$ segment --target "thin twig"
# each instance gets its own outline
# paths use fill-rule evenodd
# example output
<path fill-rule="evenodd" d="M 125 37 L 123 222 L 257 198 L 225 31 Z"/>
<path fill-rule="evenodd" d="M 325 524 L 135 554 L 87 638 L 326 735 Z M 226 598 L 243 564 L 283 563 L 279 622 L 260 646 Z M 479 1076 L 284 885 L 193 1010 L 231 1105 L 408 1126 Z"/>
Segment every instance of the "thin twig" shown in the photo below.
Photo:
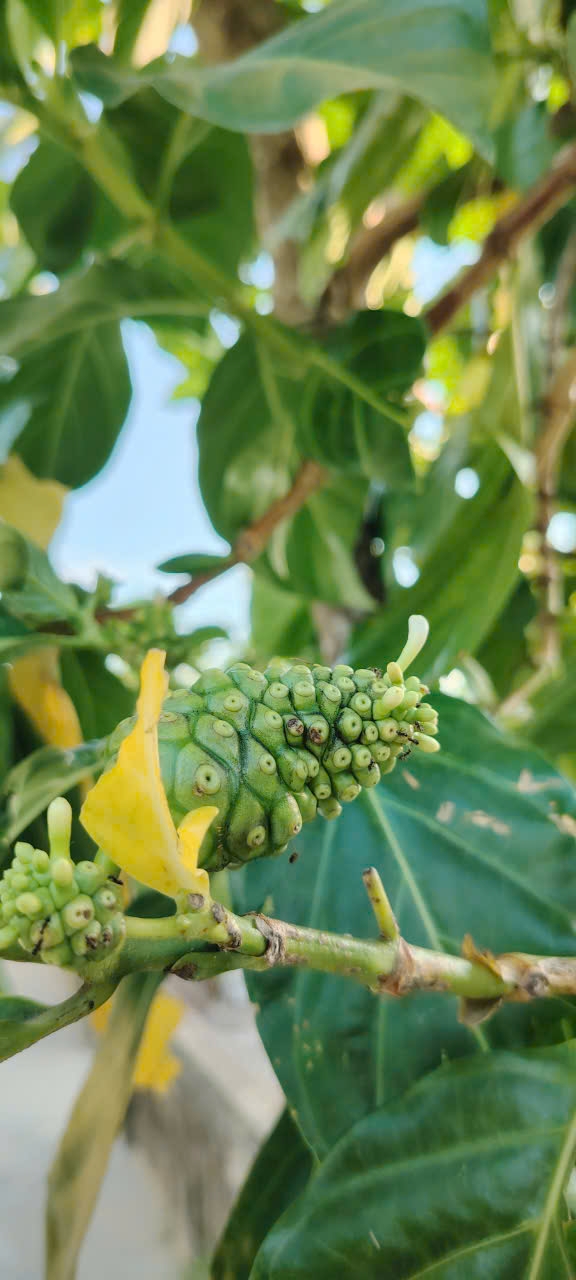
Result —
<path fill-rule="evenodd" d="M 434 333 L 446 327 L 458 310 L 467 303 L 476 291 L 487 283 L 501 264 L 512 255 L 523 238 L 534 233 L 551 218 L 553 214 L 569 200 L 576 186 L 576 145 L 572 145 L 561 152 L 552 168 L 532 187 L 524 197 L 497 221 L 484 243 L 480 258 L 457 279 L 454 285 L 443 294 L 429 309 L 426 317 L 429 329 Z"/>
<path fill-rule="evenodd" d="M 172 591 L 167 598 L 170 603 L 177 605 L 184 603 L 201 587 L 239 563 L 250 564 L 261 555 L 278 524 L 296 514 L 312 494 L 324 484 L 327 472 L 320 464 L 312 460 L 305 460 L 300 466 L 290 490 L 282 497 L 274 501 L 262 516 L 239 534 L 228 557 L 215 567 L 198 574 Z M 123 621 L 132 619 L 136 613 L 134 608 L 128 607 L 123 609 L 105 608 L 96 614 L 98 622 L 109 620 Z"/>

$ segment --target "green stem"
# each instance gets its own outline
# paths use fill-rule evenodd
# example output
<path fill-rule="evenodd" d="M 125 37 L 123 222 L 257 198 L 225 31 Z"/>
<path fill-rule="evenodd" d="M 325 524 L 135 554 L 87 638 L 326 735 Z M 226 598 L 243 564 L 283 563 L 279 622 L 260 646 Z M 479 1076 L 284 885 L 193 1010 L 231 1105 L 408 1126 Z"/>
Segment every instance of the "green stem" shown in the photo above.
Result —
<path fill-rule="evenodd" d="M 392 927 L 388 919 L 388 939 L 379 941 L 363 940 L 288 924 L 261 916 L 239 917 L 211 900 L 193 913 L 156 920 L 127 917 L 127 941 L 123 953 L 123 971 L 146 968 L 181 968 L 191 964 L 196 978 L 230 967 L 261 968 L 284 965 L 305 967 L 312 970 L 351 978 L 376 992 L 391 990 L 398 994 L 419 988 L 481 999 L 510 995 L 515 981 L 500 975 L 483 963 L 411 946 L 401 940 L 397 932 L 391 937 Z M 220 947 L 220 955 L 191 950 L 193 943 Z M 222 952 L 233 957 L 233 966 L 223 958 Z M 573 965 L 576 984 L 576 960 Z M 378 896 L 379 910 L 383 900 Z"/>
<path fill-rule="evenodd" d="M 47 1008 L 38 1014 L 21 1022 L 7 1021 L 0 1023 L 0 1063 L 10 1057 L 35 1043 L 39 1040 L 85 1017 L 102 1004 L 112 995 L 119 981 L 119 976 L 105 981 L 93 983 L 87 982 L 73 995 L 66 1000 L 54 1006 Z"/>

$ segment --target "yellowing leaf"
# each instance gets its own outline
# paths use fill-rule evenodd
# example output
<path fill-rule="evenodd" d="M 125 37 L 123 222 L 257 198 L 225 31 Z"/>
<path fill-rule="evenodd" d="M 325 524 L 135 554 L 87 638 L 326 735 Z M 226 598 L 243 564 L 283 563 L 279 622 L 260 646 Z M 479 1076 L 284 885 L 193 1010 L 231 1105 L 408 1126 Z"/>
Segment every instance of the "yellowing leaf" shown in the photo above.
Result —
<path fill-rule="evenodd" d="M 169 1042 L 183 1015 L 185 1007 L 181 1001 L 161 991 L 155 998 L 150 1011 L 134 1068 L 132 1083 L 134 1089 L 150 1089 L 163 1094 L 175 1078 L 181 1073 L 181 1062 L 169 1049 Z M 107 1027 L 112 1007 L 112 998 L 92 1014 L 92 1021 L 97 1031 L 101 1033 Z"/>
<path fill-rule="evenodd" d="M 9 680 L 12 693 L 41 737 L 50 745 L 64 749 L 79 745 L 83 740 L 81 727 L 74 704 L 60 682 L 57 648 L 47 647 L 35 651 L 22 657 L 9 668 Z"/>
<path fill-rule="evenodd" d="M 460 206 L 456 211 L 449 225 L 448 232 L 448 240 L 453 241 L 462 238 L 478 241 L 483 241 L 490 232 L 498 218 L 516 203 L 517 195 L 509 190 L 501 193 L 484 197 L 479 197 Z"/>
<path fill-rule="evenodd" d="M 47 547 L 60 521 L 64 500 L 69 490 L 65 486 L 55 481 L 36 478 L 17 455 L 9 456 L 0 468 L 0 517 L 43 549 Z"/>
<path fill-rule="evenodd" d="M 167 687 L 163 650 L 149 650 L 142 666 L 136 725 L 121 744 L 115 765 L 103 774 L 88 795 L 81 812 L 81 821 L 90 835 L 122 869 L 145 885 L 173 897 L 183 890 L 207 894 L 209 885 L 207 873 L 196 866 L 203 837 L 219 811 L 215 806 L 205 806 L 186 816 L 177 833 L 170 813 L 161 777 L 158 746 L 157 725 Z"/>

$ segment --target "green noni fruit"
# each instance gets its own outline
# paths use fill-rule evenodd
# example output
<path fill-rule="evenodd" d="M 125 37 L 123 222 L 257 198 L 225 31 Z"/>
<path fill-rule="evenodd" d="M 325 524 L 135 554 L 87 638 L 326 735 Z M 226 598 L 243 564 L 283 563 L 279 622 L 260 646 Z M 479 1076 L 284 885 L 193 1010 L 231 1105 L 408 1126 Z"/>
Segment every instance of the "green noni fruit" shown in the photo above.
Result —
<path fill-rule="evenodd" d="M 429 691 L 415 675 L 405 680 L 401 665 L 391 662 L 385 672 L 339 665 L 334 668 L 275 660 L 263 673 L 239 661 L 225 672 L 208 669 L 191 689 L 171 692 L 164 702 L 158 728 L 160 762 L 163 782 L 174 823 L 178 825 L 189 811 L 204 805 L 216 805 L 220 813 L 203 840 L 199 864 L 211 870 L 244 863 L 257 857 L 281 853 L 294 836 L 319 813 L 331 820 L 365 788 L 372 787 L 414 748 L 427 753 L 438 750 L 436 711 L 423 700 Z M 122 721 L 109 741 L 109 753 L 113 758 L 135 720 Z"/>

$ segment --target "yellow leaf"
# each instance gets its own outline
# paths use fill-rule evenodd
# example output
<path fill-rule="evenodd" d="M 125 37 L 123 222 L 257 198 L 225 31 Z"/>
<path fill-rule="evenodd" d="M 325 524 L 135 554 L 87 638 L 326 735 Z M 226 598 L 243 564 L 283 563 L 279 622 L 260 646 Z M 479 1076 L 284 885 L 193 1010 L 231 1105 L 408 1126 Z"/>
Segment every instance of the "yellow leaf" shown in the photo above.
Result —
<path fill-rule="evenodd" d="M 41 737 L 50 745 L 66 749 L 80 744 L 83 740 L 81 727 L 74 704 L 60 682 L 57 647 L 47 647 L 35 651 L 17 660 L 9 669 L 9 680 L 12 693 Z"/>
<path fill-rule="evenodd" d="M 0 468 L 0 517 L 43 549 L 47 547 L 60 521 L 64 500 L 69 490 L 65 486 L 53 480 L 39 479 L 32 474 L 17 455 L 11 454 Z"/>
<path fill-rule="evenodd" d="M 142 666 L 136 724 L 120 746 L 117 759 L 112 768 L 102 775 L 90 792 L 81 811 L 81 821 L 92 838 L 128 874 L 149 887 L 174 898 L 182 889 L 207 895 L 209 884 L 207 873 L 198 869 L 197 861 L 202 839 L 218 812 L 217 806 L 205 806 L 186 817 L 177 833 L 170 813 L 161 777 L 158 744 L 157 725 L 167 687 L 167 678 L 164 670 L 165 652 L 154 649 L 149 651 Z"/>
<path fill-rule="evenodd" d="M 134 1069 L 132 1084 L 134 1089 L 150 1089 L 163 1094 L 174 1079 L 181 1073 L 181 1062 L 169 1049 L 169 1042 L 184 1013 L 185 1006 L 181 1001 L 161 991 L 155 998 L 149 1014 Z M 104 1031 L 108 1023 L 112 1006 L 112 998 L 91 1015 L 93 1024 L 100 1034 Z"/>

